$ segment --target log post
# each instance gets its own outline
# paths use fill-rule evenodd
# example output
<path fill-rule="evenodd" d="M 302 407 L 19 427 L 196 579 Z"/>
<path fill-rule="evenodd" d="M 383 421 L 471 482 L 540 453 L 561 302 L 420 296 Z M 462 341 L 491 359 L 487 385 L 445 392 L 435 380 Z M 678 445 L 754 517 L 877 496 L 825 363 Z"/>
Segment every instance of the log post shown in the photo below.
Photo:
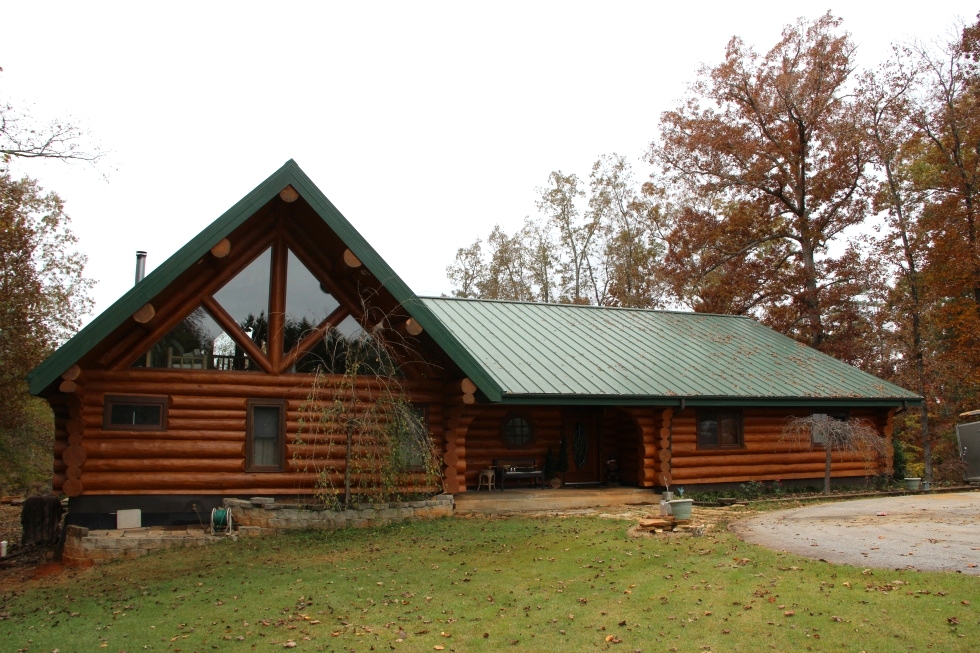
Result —
<path fill-rule="evenodd" d="M 291 203 L 296 201 L 299 197 L 299 193 L 290 185 L 288 185 L 280 191 L 279 195 L 282 200 L 287 203 Z"/>

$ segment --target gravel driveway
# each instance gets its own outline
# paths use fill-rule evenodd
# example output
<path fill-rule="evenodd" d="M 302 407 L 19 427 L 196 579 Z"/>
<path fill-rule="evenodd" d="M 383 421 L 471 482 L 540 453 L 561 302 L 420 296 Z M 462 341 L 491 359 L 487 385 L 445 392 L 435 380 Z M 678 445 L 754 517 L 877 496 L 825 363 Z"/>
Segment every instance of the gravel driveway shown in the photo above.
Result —
<path fill-rule="evenodd" d="M 980 576 L 980 491 L 949 494 L 927 494 L 846 501 L 760 514 L 731 524 L 730 529 L 748 542 L 830 562 L 877 568 L 908 568 L 937 571 L 954 571 Z"/>

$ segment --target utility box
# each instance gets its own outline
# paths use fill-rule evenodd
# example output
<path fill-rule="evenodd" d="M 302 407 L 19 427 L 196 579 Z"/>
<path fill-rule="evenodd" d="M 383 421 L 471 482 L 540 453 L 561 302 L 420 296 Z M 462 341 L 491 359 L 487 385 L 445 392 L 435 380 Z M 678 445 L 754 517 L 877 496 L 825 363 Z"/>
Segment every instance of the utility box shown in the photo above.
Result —
<path fill-rule="evenodd" d="M 116 514 L 117 518 L 117 529 L 139 528 L 142 526 L 141 519 L 141 509 L 126 509 L 124 510 L 118 510 Z"/>
<path fill-rule="evenodd" d="M 972 484 L 980 483 L 980 422 L 969 423 L 957 425 L 957 436 L 961 460 L 966 464 L 965 481 Z"/>

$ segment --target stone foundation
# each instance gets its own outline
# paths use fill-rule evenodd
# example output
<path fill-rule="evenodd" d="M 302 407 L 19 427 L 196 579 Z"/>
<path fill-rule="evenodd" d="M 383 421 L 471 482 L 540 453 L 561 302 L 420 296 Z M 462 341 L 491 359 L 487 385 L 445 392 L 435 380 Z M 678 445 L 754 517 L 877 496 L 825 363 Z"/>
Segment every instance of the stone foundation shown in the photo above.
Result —
<path fill-rule="evenodd" d="M 453 495 L 443 494 L 428 500 L 395 503 L 354 505 L 345 510 L 337 509 L 318 504 L 276 503 L 274 499 L 257 497 L 250 500 L 224 499 L 223 506 L 231 510 L 234 525 L 241 536 L 267 534 L 296 529 L 335 530 L 349 527 L 362 528 L 380 526 L 406 521 L 438 518 L 452 516 L 454 509 Z"/>
<path fill-rule="evenodd" d="M 250 500 L 224 499 L 223 506 L 231 510 L 233 525 L 236 530 L 230 537 L 263 535 L 298 529 L 335 530 L 350 527 L 360 528 L 380 526 L 399 522 L 452 516 L 454 509 L 453 496 L 444 494 L 428 500 L 398 503 L 357 505 L 345 510 L 337 510 L 318 504 L 276 503 L 274 499 L 257 497 Z M 62 562 L 65 566 L 84 567 L 114 560 L 141 557 L 150 551 L 176 547 L 205 545 L 220 541 L 229 535 L 211 535 L 206 526 L 158 526 L 126 529 L 96 530 L 70 524 L 66 529 L 66 536 Z"/>
<path fill-rule="evenodd" d="M 85 567 L 114 560 L 141 557 L 151 551 L 175 547 L 207 545 L 221 540 L 223 536 L 211 536 L 204 526 L 182 526 L 176 527 L 160 526 L 128 529 L 94 530 L 70 524 L 66 529 L 62 564 L 71 567 Z"/>

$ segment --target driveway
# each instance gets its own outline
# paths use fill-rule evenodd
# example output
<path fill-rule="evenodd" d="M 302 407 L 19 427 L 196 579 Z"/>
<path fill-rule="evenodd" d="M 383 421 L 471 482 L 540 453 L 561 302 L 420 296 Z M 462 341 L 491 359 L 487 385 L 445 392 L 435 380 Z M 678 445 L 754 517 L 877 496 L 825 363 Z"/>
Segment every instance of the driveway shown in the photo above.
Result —
<path fill-rule="evenodd" d="M 830 562 L 877 568 L 910 568 L 935 571 L 954 571 L 980 576 L 980 491 L 946 494 L 926 494 L 847 501 L 766 513 L 733 523 L 730 528 L 744 540 L 770 548 Z"/>

